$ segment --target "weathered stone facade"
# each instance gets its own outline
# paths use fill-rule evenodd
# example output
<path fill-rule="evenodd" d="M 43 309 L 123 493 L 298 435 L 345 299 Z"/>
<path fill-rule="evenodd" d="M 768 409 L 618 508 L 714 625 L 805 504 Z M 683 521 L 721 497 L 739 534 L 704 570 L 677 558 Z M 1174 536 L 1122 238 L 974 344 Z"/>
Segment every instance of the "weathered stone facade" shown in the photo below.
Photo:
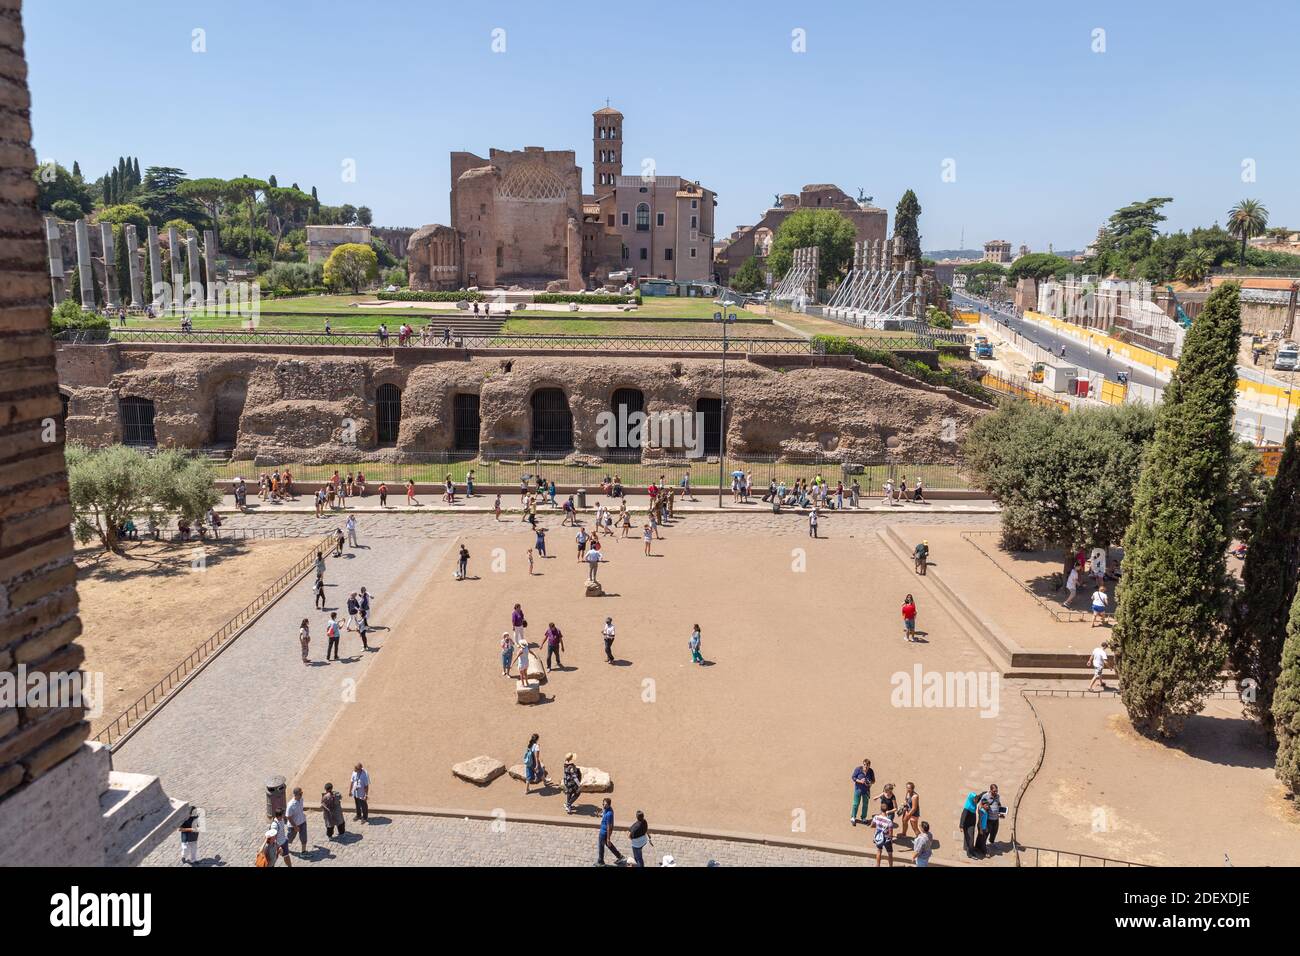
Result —
<path fill-rule="evenodd" d="M 153 402 L 158 444 L 197 448 L 212 443 L 222 391 L 246 384 L 234 452 L 236 459 L 269 458 L 302 462 L 344 460 L 364 452 L 371 458 L 400 458 L 409 453 L 450 451 L 454 445 L 454 407 L 457 394 L 478 395 L 480 454 L 485 457 L 518 455 L 530 451 L 533 420 L 532 398 L 539 389 L 560 389 L 572 416 L 573 451 L 600 457 L 598 413 L 611 409 L 613 392 L 624 387 L 643 391 L 646 412 L 697 412 L 699 400 L 720 397 L 720 363 L 714 358 L 659 358 L 622 355 L 498 355 L 418 348 L 392 350 L 300 348 L 293 355 L 240 347 L 108 345 L 61 346 L 58 357 L 62 386 L 69 399 L 68 430 L 72 440 L 97 445 L 122 440 L 120 400 L 133 397 Z M 832 454 L 849 459 L 882 456 L 887 438 L 897 438 L 896 453 L 910 461 L 941 462 L 956 459 L 956 438 L 985 408 L 956 393 L 933 389 L 881 367 L 803 367 L 792 359 L 780 370 L 775 355 L 728 363 L 728 449 L 737 454 Z M 400 390 L 400 424 L 391 447 L 378 447 L 378 390 L 387 384 Z"/>

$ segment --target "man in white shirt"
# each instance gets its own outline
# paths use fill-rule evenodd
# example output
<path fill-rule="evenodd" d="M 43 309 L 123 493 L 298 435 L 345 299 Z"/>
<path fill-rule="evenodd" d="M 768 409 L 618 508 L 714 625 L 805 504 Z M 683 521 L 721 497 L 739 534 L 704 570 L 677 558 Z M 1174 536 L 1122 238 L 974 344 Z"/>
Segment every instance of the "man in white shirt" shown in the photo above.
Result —
<path fill-rule="evenodd" d="M 1064 606 L 1069 607 L 1072 603 L 1075 597 L 1077 591 L 1079 580 L 1078 568 L 1076 566 L 1071 569 L 1066 581 L 1067 597 L 1064 602 Z"/>
<path fill-rule="evenodd" d="M 1105 623 L 1108 606 L 1109 597 L 1105 590 L 1104 584 L 1099 584 L 1091 598 L 1091 608 L 1093 616 L 1092 628 Z"/>
<path fill-rule="evenodd" d="M 587 552 L 585 559 L 587 561 L 589 570 L 589 582 L 596 582 L 598 566 L 601 561 L 601 551 L 593 549 Z"/>
<path fill-rule="evenodd" d="M 360 820 L 368 823 L 368 798 L 370 783 L 370 778 L 359 761 L 355 766 L 350 781 L 350 794 L 354 798 L 356 807 L 354 816 L 354 820 Z"/>
<path fill-rule="evenodd" d="M 346 520 L 345 524 L 347 535 L 348 545 L 353 548 L 357 548 L 356 527 L 356 521 L 355 516 L 349 515 Z"/>
<path fill-rule="evenodd" d="M 301 851 L 305 854 L 307 847 L 307 839 L 306 818 L 304 810 L 303 792 L 301 788 L 295 787 L 292 792 L 293 798 L 287 805 L 285 813 L 288 823 L 291 828 L 287 839 L 291 842 L 295 833 L 299 838 Z"/>
<path fill-rule="evenodd" d="M 1093 671 L 1093 677 L 1088 687 L 1089 691 L 1093 690 L 1095 685 L 1100 685 L 1101 691 L 1106 689 L 1102 674 L 1108 658 L 1108 642 L 1103 641 L 1100 645 L 1094 648 L 1090 656 L 1090 660 Z"/>
<path fill-rule="evenodd" d="M 615 628 L 612 621 L 612 617 L 607 617 L 602 633 L 607 662 L 611 664 L 615 663 L 615 659 L 612 654 L 612 644 L 615 638 Z"/>

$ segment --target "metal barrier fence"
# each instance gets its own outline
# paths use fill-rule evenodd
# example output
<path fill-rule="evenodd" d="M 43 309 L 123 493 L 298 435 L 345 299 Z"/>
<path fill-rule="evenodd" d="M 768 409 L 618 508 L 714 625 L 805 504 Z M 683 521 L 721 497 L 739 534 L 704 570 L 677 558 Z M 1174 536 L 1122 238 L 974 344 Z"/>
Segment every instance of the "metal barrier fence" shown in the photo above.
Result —
<path fill-rule="evenodd" d="M 988 369 L 979 379 L 980 384 L 994 392 L 1034 403 L 1057 408 L 1067 413 L 1073 406 L 1067 401 L 1050 397 L 1031 388 L 1028 383 Z"/>
<path fill-rule="evenodd" d="M 326 552 L 333 547 L 334 538 L 332 534 L 329 538 L 323 538 L 288 570 L 168 673 L 95 735 L 94 739 L 112 748 L 118 744 L 160 703 L 182 684 L 187 677 L 230 638 L 239 632 L 313 566 L 318 551 Z"/>
<path fill-rule="evenodd" d="M 1053 849 L 1015 844 L 1017 866 L 1026 867 L 1105 867 L 1130 868 L 1145 868 L 1149 865 L 1109 858 Z"/>
<path fill-rule="evenodd" d="M 64 332 L 55 337 L 57 341 L 81 344 L 110 341 L 126 343 L 203 345 L 208 344 L 398 348 L 435 348 L 525 350 L 590 350 L 722 353 L 722 337 L 702 336 L 612 335 L 556 333 L 453 334 L 450 346 L 443 346 L 439 340 L 424 346 L 415 338 L 403 346 L 397 345 L 397 335 L 390 333 L 384 342 L 374 332 L 305 332 L 282 330 L 197 330 L 188 332 L 176 330 L 132 330 L 115 328 L 110 331 Z M 807 338 L 741 337 L 728 338 L 728 352 L 766 354 L 812 354 L 817 350 Z M 914 345 L 894 345 L 881 347 L 910 348 Z"/>
<path fill-rule="evenodd" d="M 526 458 L 511 460 L 486 460 L 433 453 L 426 455 L 407 454 L 403 462 L 363 461 L 305 464 L 288 461 L 254 467 L 252 462 L 236 460 L 212 465 L 219 482 L 243 477 L 250 487 L 250 495 L 256 493 L 258 476 L 287 468 L 296 484 L 327 482 L 333 475 L 364 474 L 368 496 L 375 494 L 379 482 L 387 483 L 389 495 L 400 496 L 407 479 L 420 484 L 441 484 L 449 474 L 461 492 L 471 469 L 477 486 L 518 487 L 521 481 L 534 482 L 539 476 L 566 489 L 581 487 L 595 493 L 605 476 L 617 477 L 628 493 L 642 493 L 652 480 L 678 486 L 689 470 L 692 489 L 717 491 L 719 476 L 718 459 L 676 457 L 641 460 L 610 460 L 598 465 L 567 463 L 560 459 Z M 727 456 L 722 466 L 723 488 L 729 489 L 733 470 L 752 475 L 754 489 L 763 494 L 770 480 L 791 486 L 798 477 L 810 481 L 819 473 L 832 484 L 842 480 L 847 489 L 858 479 L 863 496 L 882 495 L 884 480 L 907 478 L 910 489 L 919 477 L 926 491 L 968 490 L 968 484 L 956 464 L 922 464 L 883 459 L 847 463 L 823 458 L 739 457 Z"/>

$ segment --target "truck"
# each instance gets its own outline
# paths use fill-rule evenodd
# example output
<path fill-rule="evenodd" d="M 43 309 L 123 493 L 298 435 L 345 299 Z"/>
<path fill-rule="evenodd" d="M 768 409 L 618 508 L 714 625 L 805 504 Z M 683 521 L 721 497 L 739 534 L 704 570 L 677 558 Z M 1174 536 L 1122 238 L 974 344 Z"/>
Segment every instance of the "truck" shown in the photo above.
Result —
<path fill-rule="evenodd" d="M 1300 364 L 1300 348 L 1294 342 L 1285 342 L 1280 345 L 1273 364 L 1274 370 L 1294 371 Z"/>
<path fill-rule="evenodd" d="M 974 347 L 975 357 L 978 359 L 992 359 L 994 354 L 992 344 L 986 339 L 977 340 Z"/>

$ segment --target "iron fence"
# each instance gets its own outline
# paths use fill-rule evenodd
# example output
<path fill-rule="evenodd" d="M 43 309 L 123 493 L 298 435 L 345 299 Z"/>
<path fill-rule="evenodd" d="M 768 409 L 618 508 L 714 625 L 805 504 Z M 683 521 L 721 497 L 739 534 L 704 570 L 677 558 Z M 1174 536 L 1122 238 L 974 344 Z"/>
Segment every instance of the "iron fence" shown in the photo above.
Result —
<path fill-rule="evenodd" d="M 1103 857 L 1054 849 L 1015 844 L 1015 849 L 1018 867 L 1095 867 L 1144 868 L 1149 865 Z"/>
<path fill-rule="evenodd" d="M 179 687 L 188 676 L 232 637 L 237 634 L 285 591 L 299 580 L 314 564 L 317 552 L 326 553 L 335 545 L 333 535 L 323 538 L 289 569 L 209 638 L 193 650 L 189 655 L 95 735 L 95 740 L 112 748 L 117 745 L 158 705 Z"/>
<path fill-rule="evenodd" d="M 282 330 L 145 330 L 113 329 L 60 333 L 56 338 L 60 342 L 85 343 L 112 341 L 125 343 L 205 345 L 209 344 L 360 347 L 396 349 L 435 348 L 522 350 L 591 350 L 722 353 L 722 338 L 713 336 L 612 335 L 561 333 L 475 333 L 453 332 L 449 347 L 437 342 L 424 346 L 415 338 L 400 346 L 392 333 L 384 340 L 375 332 L 338 331 L 329 333 Z M 737 353 L 776 354 L 813 354 L 814 347 L 807 338 L 752 337 L 728 337 L 728 352 Z"/>
<path fill-rule="evenodd" d="M 259 475 L 288 469 L 295 484 L 315 484 L 329 480 L 337 470 L 342 479 L 351 474 L 364 476 L 367 496 L 374 495 L 380 481 L 389 485 L 389 493 L 397 496 L 408 479 L 420 484 L 441 484 L 449 475 L 462 491 L 471 470 L 476 486 L 518 487 L 523 480 L 534 484 L 538 476 L 569 492 L 580 487 L 595 493 L 605 477 L 618 478 L 628 492 L 641 492 L 653 481 L 679 486 L 689 471 L 691 488 L 718 490 L 719 457 L 641 456 L 631 453 L 610 455 L 601 463 L 585 464 L 547 456 L 483 459 L 470 454 L 440 453 L 405 453 L 401 461 L 369 461 L 361 457 L 348 461 L 310 464 L 283 461 L 270 465 L 234 460 L 212 464 L 219 482 L 241 477 L 255 489 Z M 917 463 L 881 457 L 847 462 L 826 457 L 756 456 L 727 456 L 721 462 L 723 488 L 730 489 L 732 472 L 739 471 L 752 476 L 753 486 L 761 497 L 770 480 L 790 487 L 798 477 L 811 481 L 820 473 L 831 485 L 843 480 L 847 492 L 856 478 L 863 496 L 882 496 L 884 481 L 906 477 L 910 488 L 919 477 L 925 490 L 940 491 L 968 490 L 968 484 L 957 463 Z"/>

